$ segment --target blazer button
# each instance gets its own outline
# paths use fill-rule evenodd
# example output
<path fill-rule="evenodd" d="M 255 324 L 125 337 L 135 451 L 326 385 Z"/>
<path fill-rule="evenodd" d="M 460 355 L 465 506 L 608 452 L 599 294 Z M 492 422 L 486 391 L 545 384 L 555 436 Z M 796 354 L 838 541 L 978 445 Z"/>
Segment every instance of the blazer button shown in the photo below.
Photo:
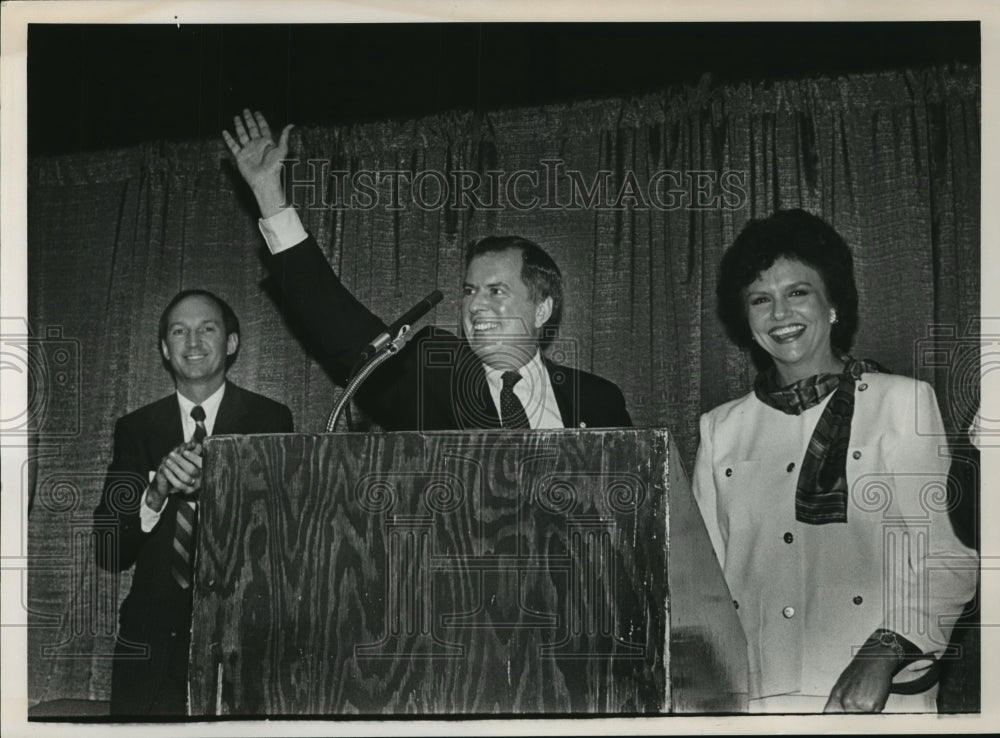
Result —
<path fill-rule="evenodd" d="M 852 455 L 853 459 L 857 460 L 861 458 L 863 454 L 859 451 L 854 451 Z"/>
<path fill-rule="evenodd" d="M 725 471 L 726 478 L 727 477 L 731 477 L 733 473 L 733 471 L 731 468 L 727 468 Z"/>
<path fill-rule="evenodd" d="M 795 614 L 795 608 L 790 606 L 786 606 L 782 611 L 783 616 L 787 619 L 792 618 Z"/>
<path fill-rule="evenodd" d="M 737 600 L 733 600 L 733 602 L 735 609 L 739 609 L 739 604 Z"/>
<path fill-rule="evenodd" d="M 858 385 L 858 390 L 861 391 L 865 391 L 868 387 L 867 383 L 862 383 Z"/>
<path fill-rule="evenodd" d="M 862 596 L 858 595 L 857 595 L 853 597 L 853 603 L 856 605 L 861 605 L 863 601 L 863 600 Z"/>
<path fill-rule="evenodd" d="M 796 463 L 792 462 L 787 465 L 786 470 L 789 473 L 793 471 L 795 467 L 795 464 Z"/>
<path fill-rule="evenodd" d="M 787 532 L 783 534 L 783 539 L 786 544 L 790 544 L 793 542 L 794 538 L 793 534 L 791 532 Z"/>

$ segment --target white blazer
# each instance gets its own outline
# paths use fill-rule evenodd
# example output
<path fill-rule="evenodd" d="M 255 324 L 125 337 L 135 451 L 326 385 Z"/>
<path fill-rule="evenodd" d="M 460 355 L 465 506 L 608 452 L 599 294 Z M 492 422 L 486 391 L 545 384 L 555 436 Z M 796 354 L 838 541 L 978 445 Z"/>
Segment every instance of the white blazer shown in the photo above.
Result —
<path fill-rule="evenodd" d="M 781 694 L 828 695 L 857 648 L 880 626 L 900 633 L 926 653 L 940 654 L 947 643 L 955 620 L 975 591 L 978 556 L 957 539 L 949 522 L 945 490 L 950 458 L 935 395 L 929 384 L 889 374 L 865 373 L 857 383 L 847 467 L 849 498 L 846 524 L 808 525 L 795 520 L 795 490 L 804 454 L 816 424 L 830 397 L 796 417 L 762 404 L 752 392 L 701 416 L 701 438 L 694 477 L 694 493 L 743 625 L 749 649 L 751 699 Z M 926 659 L 897 674 L 897 682 L 916 677 L 931 664 Z"/>

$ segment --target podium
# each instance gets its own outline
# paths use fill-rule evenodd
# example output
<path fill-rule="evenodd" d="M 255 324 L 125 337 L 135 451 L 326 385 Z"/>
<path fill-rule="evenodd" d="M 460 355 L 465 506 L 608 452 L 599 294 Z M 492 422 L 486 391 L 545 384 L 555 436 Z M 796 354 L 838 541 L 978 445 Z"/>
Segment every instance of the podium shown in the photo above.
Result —
<path fill-rule="evenodd" d="M 668 431 L 623 429 L 302 435 L 222 436 L 208 439 L 200 500 L 189 689 L 191 716 L 293 717 L 318 716 L 730 713 L 746 711 L 747 683 L 746 646 L 737 615 Z"/>

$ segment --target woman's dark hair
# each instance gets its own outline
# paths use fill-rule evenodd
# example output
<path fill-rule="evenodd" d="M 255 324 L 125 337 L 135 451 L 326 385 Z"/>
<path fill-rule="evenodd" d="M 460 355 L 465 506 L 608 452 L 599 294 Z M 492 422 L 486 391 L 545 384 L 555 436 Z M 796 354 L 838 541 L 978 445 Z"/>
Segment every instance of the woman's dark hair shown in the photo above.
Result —
<path fill-rule="evenodd" d="M 158 329 L 158 349 L 161 342 L 165 341 L 167 333 L 170 314 L 174 307 L 188 297 L 199 296 L 207 299 L 216 304 L 222 313 L 224 331 L 227 337 L 235 333 L 239 338 L 240 330 L 239 321 L 234 311 L 226 301 L 208 290 L 200 289 L 187 289 L 176 294 L 171 300 L 161 314 Z M 226 366 L 227 370 L 235 361 L 239 348 L 238 344 L 237 351 L 226 357 Z M 163 362 L 166 368 L 170 369 L 169 363 L 164 358 Z"/>
<path fill-rule="evenodd" d="M 767 218 L 749 221 L 722 258 L 716 290 L 718 314 L 730 338 L 741 348 L 755 348 L 748 322 L 744 291 L 751 284 L 779 258 L 798 261 L 816 270 L 822 277 L 827 297 L 837 311 L 837 322 L 831 326 L 831 345 L 842 352 L 849 351 L 857 328 L 858 316 L 858 298 L 851 253 L 844 239 L 824 220 L 801 209 L 779 210 Z"/>
<path fill-rule="evenodd" d="M 530 240 L 516 236 L 491 236 L 470 244 L 467 248 L 465 256 L 465 266 L 467 270 L 472 259 L 486 253 L 504 252 L 510 249 L 517 249 L 521 251 L 522 259 L 521 278 L 528 288 L 532 301 L 538 304 L 550 296 L 552 299 L 552 313 L 544 325 L 539 340 L 540 347 L 544 349 L 554 340 L 561 322 L 563 303 L 563 289 L 561 272 L 555 262 L 542 247 Z"/>

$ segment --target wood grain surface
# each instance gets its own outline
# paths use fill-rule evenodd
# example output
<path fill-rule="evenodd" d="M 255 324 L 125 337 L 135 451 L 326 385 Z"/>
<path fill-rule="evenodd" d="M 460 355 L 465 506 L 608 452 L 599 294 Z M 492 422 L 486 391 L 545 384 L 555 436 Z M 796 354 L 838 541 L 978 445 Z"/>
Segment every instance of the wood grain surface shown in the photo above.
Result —
<path fill-rule="evenodd" d="M 730 603 L 720 576 L 701 575 L 697 567 L 717 568 L 708 543 L 679 465 L 672 468 L 666 431 L 614 431 L 407 433 L 214 437 L 208 442 L 201 508 L 190 677 L 192 715 L 295 715 L 653 713 L 675 710 L 739 710 L 745 695 L 745 653 L 733 655 L 733 629 L 740 630 L 730 604 L 719 616 L 701 617 L 695 611 L 707 601 Z M 685 570 L 671 610 L 667 558 L 669 540 Z M 676 643 L 670 647 L 670 618 L 677 622 Z M 668 525 L 674 504 L 678 510 L 677 525 Z"/>

